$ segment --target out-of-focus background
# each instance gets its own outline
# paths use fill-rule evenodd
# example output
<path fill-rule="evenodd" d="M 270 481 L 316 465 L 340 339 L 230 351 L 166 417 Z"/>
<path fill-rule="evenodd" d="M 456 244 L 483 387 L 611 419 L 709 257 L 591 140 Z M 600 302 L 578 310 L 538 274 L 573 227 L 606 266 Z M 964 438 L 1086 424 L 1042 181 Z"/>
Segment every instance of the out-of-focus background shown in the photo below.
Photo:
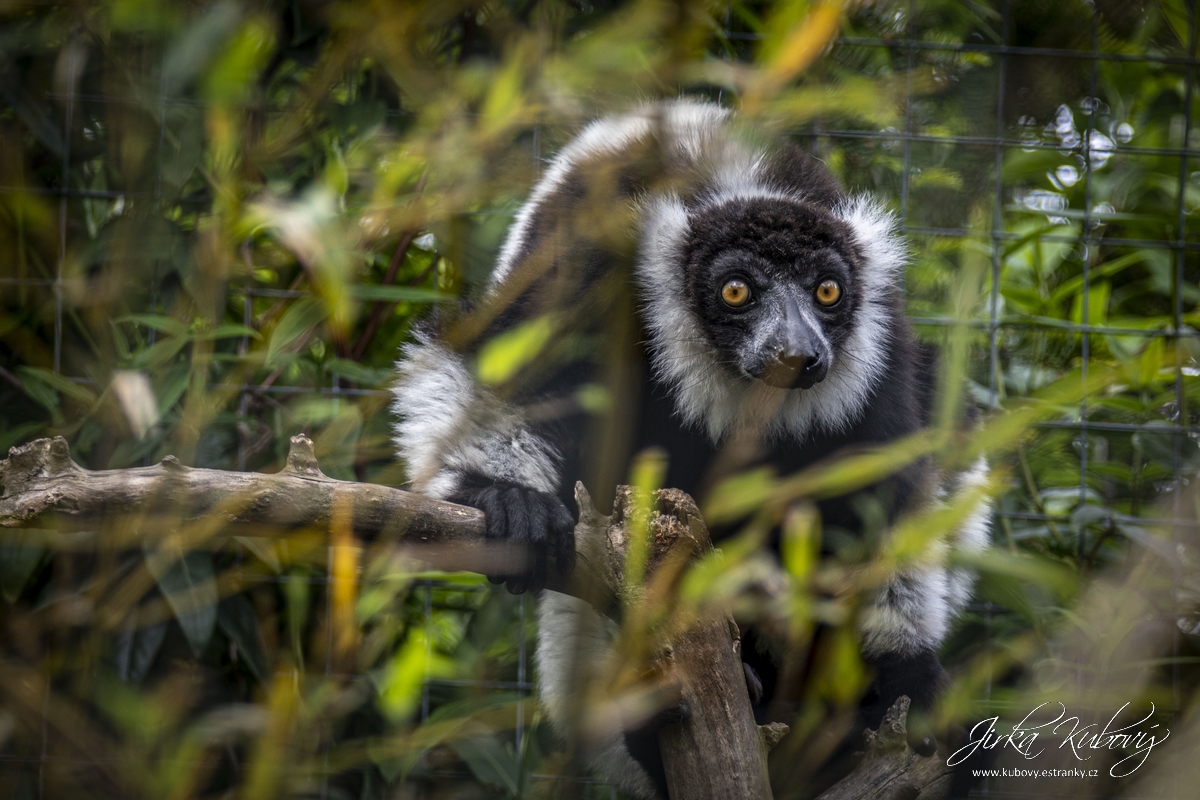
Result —
<path fill-rule="evenodd" d="M 0 452 L 40 436 L 65 436 L 78 463 L 94 469 L 144 466 L 172 453 L 188 465 L 274 472 L 296 432 L 313 437 L 322 469 L 334 478 L 402 485 L 405 467 L 392 454 L 387 388 L 394 360 L 414 321 L 482 286 L 508 224 L 547 160 L 588 119 L 647 99 L 695 96 L 723 103 L 818 155 L 851 190 L 872 192 L 898 213 L 911 248 L 907 307 L 923 338 L 939 343 L 965 392 L 947 403 L 980 408 L 984 427 L 975 447 L 995 464 L 994 549 L 974 564 L 983 572 L 976 598 L 945 652 L 957 682 L 947 716 L 1021 708 L 1033 680 L 1071 692 L 1115 678 L 1131 702 L 1154 701 L 1164 727 L 1184 725 L 1197 681 L 1196 501 L 1189 486 L 1199 469 L 1200 139 L 1196 74 L 1197 7 L 1182 0 L 885 0 L 857 3 L 554 0 L 55 2 L 0 3 Z M 331 591 L 329 548 L 319 531 L 269 539 L 220 537 L 174 556 L 106 549 L 98 532 L 4 531 L 0 546 L 0 796 L 23 800 L 72 797 L 427 798 L 616 796 L 555 741 L 533 698 L 533 601 L 493 590 L 480 576 L 435 574 L 386 543 L 359 543 L 357 581 Z M 789 622 L 802 650 L 814 625 L 847 621 L 828 589 L 841 579 L 793 553 L 779 570 L 786 589 L 763 614 Z M 814 655 L 812 708 L 852 705 L 864 679 L 852 646 Z M 825 712 L 812 712 L 773 764 L 778 797 L 806 797 L 804 746 Z M 726 550 L 717 593 L 737 605 L 767 567 L 749 545 Z M 1147 759 L 1163 796 L 1195 786 L 1182 732 Z M 1073 791 L 1123 797 L 1151 789 L 1109 778 Z M 979 792 L 1014 797 L 1017 785 L 989 780 Z M 844 559 L 880 558 L 844 545 Z M 764 478 L 753 492 L 788 491 Z"/>

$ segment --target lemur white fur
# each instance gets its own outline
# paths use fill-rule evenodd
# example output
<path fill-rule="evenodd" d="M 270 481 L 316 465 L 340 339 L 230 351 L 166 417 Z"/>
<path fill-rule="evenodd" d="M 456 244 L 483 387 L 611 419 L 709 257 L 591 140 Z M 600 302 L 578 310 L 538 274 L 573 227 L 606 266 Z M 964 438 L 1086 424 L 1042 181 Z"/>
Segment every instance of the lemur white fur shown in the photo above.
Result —
<path fill-rule="evenodd" d="M 857 357 L 836 360 L 824 381 L 802 391 L 771 388 L 732 373 L 703 342 L 699 321 L 686 304 L 678 263 L 689 225 L 688 211 L 678 197 L 665 195 L 638 198 L 640 241 L 636 275 L 641 287 L 653 369 L 658 379 L 672 390 L 677 415 L 718 442 L 740 424 L 753 424 L 771 436 L 802 442 L 812 430 L 840 431 L 856 423 L 883 373 L 883 350 L 890 335 L 884 297 L 902 278 L 907 252 L 890 213 L 866 196 L 849 199 L 833 212 L 850 227 L 864 256 L 864 303 L 850 340 L 841 347 Z M 396 444 L 415 490 L 442 499 L 454 493 L 461 473 L 472 471 L 553 493 L 561 480 L 559 454 L 529 431 L 520 414 L 480 385 L 460 356 L 429 337 L 404 346 L 395 386 Z M 718 165 L 710 203 L 741 197 L 784 197 L 764 173 L 765 154 L 732 132 L 728 111 L 708 103 L 682 102 L 644 106 L 632 113 L 591 123 L 555 158 L 516 217 L 500 253 L 490 284 L 493 291 L 513 268 L 538 210 L 582 159 L 622 149 L 656 133 L 665 146 L 694 161 Z M 897 575 L 863 619 L 864 652 L 906 652 L 940 645 L 953 617 L 969 597 L 973 578 L 967 570 L 947 568 L 944 557 L 949 546 L 975 551 L 987 545 L 989 506 L 982 502 L 949 544 L 940 546 L 940 558 Z M 539 602 L 539 634 L 536 655 L 541 697 L 553 722 L 563 724 L 572 670 L 600 663 L 608 649 L 613 626 L 582 601 L 546 590 Z M 636 797 L 653 797 L 652 781 L 627 752 L 622 736 L 614 736 L 592 754 L 592 763 L 600 772 Z M 980 461 L 961 482 L 978 485 L 986 479 L 987 467 Z"/>

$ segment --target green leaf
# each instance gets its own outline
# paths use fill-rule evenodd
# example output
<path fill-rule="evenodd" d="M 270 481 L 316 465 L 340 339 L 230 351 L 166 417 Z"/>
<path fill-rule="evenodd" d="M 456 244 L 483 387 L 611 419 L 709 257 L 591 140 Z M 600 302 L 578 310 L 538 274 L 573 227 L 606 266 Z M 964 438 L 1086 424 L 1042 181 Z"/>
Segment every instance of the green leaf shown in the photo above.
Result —
<path fill-rule="evenodd" d="M 476 372 L 483 383 L 495 385 L 503 383 L 512 377 L 523 367 L 534 361 L 551 339 L 555 327 L 550 316 L 540 316 L 492 338 L 480 350 Z"/>
<path fill-rule="evenodd" d="M 519 765 L 515 754 L 509 746 L 493 736 L 477 736 L 450 741 L 450 745 L 467 764 L 476 778 L 482 782 L 502 788 L 512 795 L 518 793 Z"/>
<path fill-rule="evenodd" d="M 221 601 L 218 610 L 218 624 L 227 637 L 238 646 L 238 652 L 255 678 L 262 684 L 269 674 L 260 635 L 257 616 L 250 600 L 243 594 L 235 594 Z"/>
<path fill-rule="evenodd" d="M 1136 376 L 1139 386 L 1144 387 L 1152 385 L 1157 379 L 1166 359 L 1166 348 L 1163 338 L 1154 338 L 1147 345 L 1138 359 L 1137 363 L 1138 371 Z"/>
<path fill-rule="evenodd" d="M 1177 457 L 1186 471 L 1190 471 L 1200 458 L 1200 444 L 1167 422 L 1150 423 L 1150 426 L 1160 430 L 1143 430 L 1135 432 L 1132 436 L 1133 443 L 1147 459 L 1173 472 Z"/>
<path fill-rule="evenodd" d="M 49 411 L 53 413 L 57 411 L 59 403 L 58 394 L 50 387 L 33 375 L 25 374 L 18 368 L 18 377 L 24 391 L 29 397 Z"/>
<path fill-rule="evenodd" d="M 256 81 L 257 76 L 273 51 L 274 31 L 264 20 L 252 17 L 244 22 L 238 31 L 225 39 L 222 44 L 220 53 L 210 66 L 202 80 L 203 94 L 209 102 L 222 105 L 236 105 L 245 101 Z"/>
<path fill-rule="evenodd" d="M 310 597 L 310 576 L 304 568 L 298 568 L 287 575 L 284 586 L 289 633 L 293 654 L 302 666 L 304 657 L 302 634 L 307 620 Z"/>
<path fill-rule="evenodd" d="M 204 551 L 181 553 L 178 547 L 167 544 L 154 551 L 146 549 L 146 564 L 173 611 L 195 655 L 199 657 L 207 646 L 216 625 L 218 596 L 211 553 Z"/>
<path fill-rule="evenodd" d="M 210 64 L 214 56 L 228 41 L 242 17 L 243 11 L 236 3 L 216 3 L 201 16 L 190 23 L 182 30 L 180 36 L 167 47 L 163 67 L 163 92 L 173 97 L 203 69 Z"/>
<path fill-rule="evenodd" d="M 249 550 L 273 571 L 276 575 L 282 573 L 282 566 L 274 539 L 262 537 L 249 537 L 235 536 L 234 539 Z"/>
<path fill-rule="evenodd" d="M 6 600 L 11 603 L 16 601 L 36 569 L 45 552 L 45 548 L 36 541 L 45 531 L 34 529 L 11 529 L 4 533 L 4 540 L 0 547 L 0 587 Z"/>
<path fill-rule="evenodd" d="M 703 511 L 705 518 L 711 524 L 731 522 L 746 516 L 761 508 L 778 488 L 778 483 L 773 469 L 766 467 L 760 467 L 737 474 L 719 483 L 710 494 Z"/>
<path fill-rule="evenodd" d="M 164 365 L 172 360 L 190 343 L 190 339 L 185 337 L 170 337 L 157 342 L 150 347 L 136 354 L 132 361 L 132 367 L 139 369 L 147 369 L 152 370 Z"/>
<path fill-rule="evenodd" d="M 328 309 L 323 302 L 315 298 L 302 298 L 293 304 L 284 314 L 271 333 L 264 366 L 275 366 L 276 360 L 286 353 L 287 349 L 308 331 L 325 320 L 328 315 Z"/>
<path fill-rule="evenodd" d="M 165 374 L 161 373 L 156 377 L 157 391 L 160 415 L 165 415 L 179 400 L 187 389 L 191 375 L 190 365 L 183 361 L 173 364 Z"/>
<path fill-rule="evenodd" d="M 97 397 L 95 392 L 89 388 L 52 371 L 33 367 L 22 366 L 17 369 L 17 373 L 24 388 L 29 389 L 32 383 L 39 382 L 85 405 L 91 405 L 95 402 Z"/>
<path fill-rule="evenodd" d="M 1130 266 L 1141 263 L 1147 259 L 1144 253 L 1137 251 L 1096 266 L 1090 270 L 1089 280 L 1093 282 L 1100 278 L 1113 276 Z M 1050 299 L 1052 303 L 1058 303 L 1069 297 L 1075 296 L 1082 290 L 1083 276 L 1081 274 L 1062 282 L 1053 292 Z"/>
<path fill-rule="evenodd" d="M 327 365 L 329 371 L 355 382 L 367 386 L 377 386 L 387 381 L 393 373 L 391 369 L 375 369 L 344 359 L 335 358 L 330 360 Z"/>
<path fill-rule="evenodd" d="M 1046 306 L 1046 300 L 1037 289 L 1012 286 L 1004 286 L 1001 290 L 1001 295 L 1009 304 L 1014 311 L 1027 314 L 1037 314 Z"/>
<path fill-rule="evenodd" d="M 175 136 L 167 136 L 162 143 L 159 159 L 161 180 L 169 187 L 181 187 L 194 171 L 204 153 L 204 136 L 203 109 L 181 105 L 167 108 L 167 126 Z"/>
<path fill-rule="evenodd" d="M 420 700 L 422 688 L 430 677 L 442 677 L 453 674 L 454 662 L 440 653 L 434 645 L 429 632 L 422 628 L 410 628 L 401 648 L 396 650 L 388 665 L 376 678 L 381 710 L 394 719 L 406 719 L 414 712 Z"/>
<path fill-rule="evenodd" d="M 199 335 L 195 338 L 199 340 L 211 340 L 246 336 L 252 339 L 258 340 L 262 338 L 261 333 L 253 328 L 238 324 L 222 324 L 212 330 Z"/>
<path fill-rule="evenodd" d="M 431 289 L 403 286 L 372 285 L 360 284 L 352 287 L 351 294 L 357 299 L 364 301 L 379 301 L 421 303 L 434 302 L 446 302 L 454 299 L 453 295 Z"/>
<path fill-rule="evenodd" d="M 1088 292 L 1087 322 L 1088 326 L 1101 326 L 1107 324 L 1109 299 L 1111 291 L 1111 283 L 1104 281 L 1099 283 L 1091 285 Z M 1083 324 L 1083 294 L 1077 294 L 1074 299 L 1072 310 L 1072 321 Z"/>
<path fill-rule="evenodd" d="M 1048 588 L 1062 598 L 1074 596 L 1078 582 L 1078 576 L 1069 566 L 1022 553 L 1010 553 L 997 549 L 988 549 L 978 553 L 961 550 L 955 551 L 954 562 L 975 569 L 983 576 L 987 575 L 1027 582 Z"/>
<path fill-rule="evenodd" d="M 165 638 L 167 627 L 166 620 L 147 626 L 139 626 L 139 609 L 135 609 L 129 616 L 123 629 L 116 642 L 115 657 L 117 674 L 123 680 L 137 685 L 145 678 L 153 664 Z"/>
<path fill-rule="evenodd" d="M 6 453 L 8 449 L 17 444 L 33 438 L 44 426 L 44 422 L 27 422 L 5 430 L 0 430 L 0 454 Z"/>
<path fill-rule="evenodd" d="M 118 318 L 115 322 L 131 322 L 149 327 L 175 337 L 190 338 L 191 332 L 187 324 L 170 316 L 146 314 L 132 314 Z"/>

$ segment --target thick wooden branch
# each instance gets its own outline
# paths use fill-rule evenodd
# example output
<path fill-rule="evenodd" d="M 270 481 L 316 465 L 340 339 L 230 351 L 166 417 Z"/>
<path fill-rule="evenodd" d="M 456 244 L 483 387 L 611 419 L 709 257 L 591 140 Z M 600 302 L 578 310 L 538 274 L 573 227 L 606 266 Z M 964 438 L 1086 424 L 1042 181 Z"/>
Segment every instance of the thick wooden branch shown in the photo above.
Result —
<path fill-rule="evenodd" d="M 311 440 L 301 435 L 293 437 L 285 468 L 274 474 L 238 472 L 186 467 L 171 455 L 150 467 L 95 471 L 82 468 L 71 459 L 67 442 L 60 437 L 39 440 L 10 449 L 8 458 L 0 462 L 0 528 L 32 527 L 51 519 L 58 527 L 85 528 L 95 526 L 98 521 L 121 515 L 139 515 L 157 510 L 192 516 L 221 513 L 227 526 L 262 528 L 258 533 L 283 532 L 296 527 L 328 527 L 333 512 L 335 496 L 353 503 L 353 530 L 358 537 L 371 541 L 385 532 L 396 532 L 405 542 L 448 543 L 480 540 L 484 532 L 484 515 L 477 510 L 378 485 L 340 481 L 325 476 L 318 467 Z"/>
<path fill-rule="evenodd" d="M 755 722 L 741 660 L 739 629 L 727 612 L 719 612 L 699 620 L 661 646 L 660 671 L 678 686 L 683 700 L 692 713 L 682 723 L 665 725 L 658 734 L 671 799 L 677 800 L 768 800 L 772 797 L 767 768 L 767 750 L 787 730 L 785 725 L 761 729 Z M 675 488 L 656 491 L 648 523 L 651 551 L 647 562 L 648 587 L 660 569 L 669 571 L 713 549 L 709 534 L 693 498 Z M 632 489 L 619 486 L 606 541 L 611 549 L 620 549 L 623 556 L 610 562 L 619 568 L 625 564 L 624 552 L 638 510 Z M 613 577 L 622 584 L 625 576 L 618 574 Z"/>
<path fill-rule="evenodd" d="M 284 469 L 274 474 L 239 472 L 187 467 L 171 456 L 150 467 L 95 471 L 82 468 L 71 459 L 67 442 L 59 436 L 11 448 L 7 459 L 0 462 L 0 528 L 93 529 L 117 519 L 142 520 L 140 525 L 124 526 L 138 538 L 171 532 L 181 519 L 207 518 L 213 531 L 259 536 L 279 536 L 300 528 L 328 530 L 336 513 L 348 522 L 357 540 L 371 542 L 382 538 L 419 546 L 422 559 L 442 569 L 480 572 L 502 560 L 517 561 L 525 555 L 499 545 L 486 544 L 484 514 L 478 510 L 386 486 L 337 480 L 322 474 L 308 436 L 293 436 Z M 550 575 L 549 588 L 582 597 L 612 615 L 619 606 L 614 591 L 599 576 L 598 566 L 581 557 L 573 576 Z M 172 525 L 145 525 L 145 520 L 156 516 L 176 523 Z"/>

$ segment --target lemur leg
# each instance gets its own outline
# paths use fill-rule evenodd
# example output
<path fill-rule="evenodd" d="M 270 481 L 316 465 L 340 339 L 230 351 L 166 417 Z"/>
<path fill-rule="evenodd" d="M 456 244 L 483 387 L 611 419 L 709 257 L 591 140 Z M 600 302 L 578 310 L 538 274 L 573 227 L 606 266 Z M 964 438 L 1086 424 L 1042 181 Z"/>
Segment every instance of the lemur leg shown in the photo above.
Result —
<path fill-rule="evenodd" d="M 931 707 L 948 683 L 948 677 L 937 657 L 937 651 L 948 629 L 951 611 L 946 595 L 947 572 L 943 567 L 930 567 L 897 574 L 878 595 L 874 603 L 866 612 L 862 623 L 864 661 L 875 670 L 875 678 L 863 700 L 859 713 L 859 732 L 863 726 L 876 730 L 889 707 L 903 694 L 912 700 L 908 740 L 915 749 L 927 755 L 936 750 L 936 739 L 920 719 Z"/>
<path fill-rule="evenodd" d="M 908 738 L 916 750 L 930 753 L 937 748 L 930 728 L 923 724 L 922 714 L 928 711 L 950 681 L 936 655 L 949 630 L 950 623 L 970 598 L 974 577 L 970 570 L 945 565 L 951 545 L 960 552 L 978 552 L 988 545 L 991 503 L 981 498 L 976 508 L 963 521 L 948 541 L 934 543 L 928 563 L 898 571 L 876 597 L 862 619 L 863 655 L 868 664 L 875 668 L 876 676 L 860 711 L 860 721 L 875 729 L 887 710 L 900 695 L 907 695 L 912 702 L 912 715 Z M 973 491 L 987 481 L 988 469 L 982 458 L 969 470 L 955 477 L 955 491 Z"/>
<path fill-rule="evenodd" d="M 594 670 L 610 656 L 616 624 L 597 613 L 585 601 L 547 590 L 538 601 L 539 628 L 535 656 L 539 681 L 539 693 L 546 713 L 559 733 L 569 741 L 572 737 L 570 713 L 578 697 L 578 692 L 594 675 Z M 608 735 L 588 744 L 587 762 L 630 795 L 637 798 L 665 798 L 665 775 L 651 777 L 662 770 L 660 757 L 655 771 L 653 757 L 643 753 L 644 759 L 635 759 L 623 734 L 618 732 Z M 655 737 L 653 755 L 657 755 L 657 742 Z"/>

